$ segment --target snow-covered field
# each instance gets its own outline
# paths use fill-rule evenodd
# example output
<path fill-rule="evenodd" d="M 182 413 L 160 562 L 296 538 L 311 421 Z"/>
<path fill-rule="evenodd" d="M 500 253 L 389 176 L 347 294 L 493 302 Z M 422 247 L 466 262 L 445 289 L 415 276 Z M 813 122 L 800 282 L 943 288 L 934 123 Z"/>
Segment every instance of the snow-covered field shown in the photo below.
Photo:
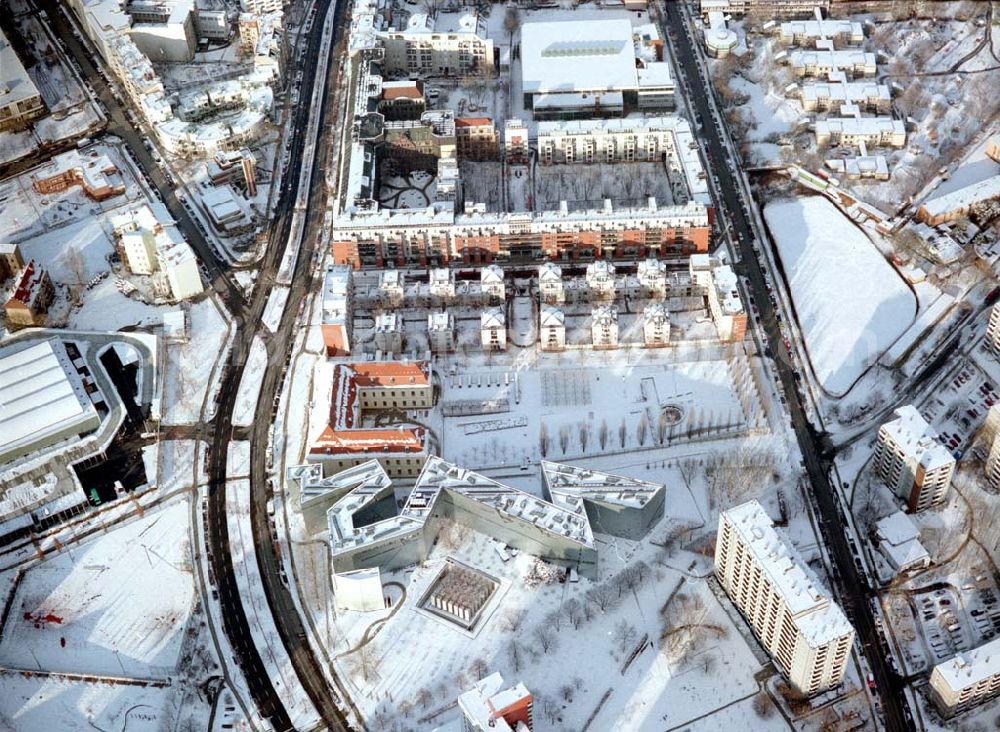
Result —
<path fill-rule="evenodd" d="M 189 506 L 185 498 L 97 537 L 74 546 L 27 570 L 17 590 L 0 645 L 0 667 L 141 678 L 164 678 L 175 670 L 194 594 L 188 535 Z"/>
<path fill-rule="evenodd" d="M 764 216 L 776 244 L 814 370 L 822 387 L 830 393 L 842 395 L 912 323 L 916 314 L 916 301 L 914 295 L 863 232 L 844 216 L 824 197 L 807 197 L 770 202 L 765 206 Z"/>
<path fill-rule="evenodd" d="M 12 730 L 62 732 L 73 732 L 87 730 L 127 730 L 131 732 L 159 732 L 164 729 L 163 724 L 177 713 L 181 697 L 169 688 L 126 686 L 115 686 L 54 678 L 25 678 L 13 673 L 0 673 L 0 728 Z"/>
<path fill-rule="evenodd" d="M 169 425 L 188 424 L 198 421 L 202 406 L 209 389 L 209 380 L 217 361 L 223 356 L 229 336 L 229 327 L 222 313 L 211 297 L 191 306 L 189 340 L 185 343 L 167 345 L 166 356 L 162 423 Z"/>
<path fill-rule="evenodd" d="M 442 456 L 461 464 L 482 468 L 516 465 L 525 459 L 538 460 L 544 435 L 549 459 L 617 452 L 654 446 L 661 407 L 672 405 L 683 411 L 681 421 L 666 434 L 679 436 L 711 425 L 740 427 L 747 422 L 725 360 L 712 360 L 671 363 L 664 353 L 641 354 L 644 360 L 629 364 L 629 359 L 584 351 L 571 354 L 544 354 L 528 369 L 521 364 L 505 370 L 501 367 L 470 369 L 442 377 L 442 403 L 508 399 L 510 412 L 444 418 Z M 566 362 L 571 356 L 578 364 Z"/>

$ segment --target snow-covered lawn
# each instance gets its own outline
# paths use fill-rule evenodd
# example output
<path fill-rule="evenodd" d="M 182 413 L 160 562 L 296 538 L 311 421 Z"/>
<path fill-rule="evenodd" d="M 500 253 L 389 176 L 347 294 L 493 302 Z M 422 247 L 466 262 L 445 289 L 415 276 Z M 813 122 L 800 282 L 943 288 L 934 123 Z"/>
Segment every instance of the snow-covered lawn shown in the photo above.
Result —
<path fill-rule="evenodd" d="M 166 351 L 165 377 L 163 401 L 163 423 L 169 425 L 188 424 L 198 421 L 209 386 L 209 381 L 215 365 L 227 346 L 229 329 L 223 314 L 210 297 L 191 306 L 189 339 L 186 343 L 168 345 Z"/>
<path fill-rule="evenodd" d="M 74 547 L 29 568 L 17 590 L 0 645 L 0 666 L 25 669 L 146 678 L 162 678 L 174 672 L 194 594 L 188 535 L 189 506 L 186 498 Z"/>
<path fill-rule="evenodd" d="M 113 277 L 109 276 L 84 293 L 83 303 L 69 314 L 69 327 L 82 330 L 113 331 L 129 325 L 159 325 L 167 306 L 154 306 L 125 295 L 117 288 Z"/>
<path fill-rule="evenodd" d="M 177 714 L 181 696 L 170 688 L 119 686 L 46 678 L 26 678 L 10 673 L 2 673 L 0 677 L 0 728 L 14 730 L 47 730 L 51 732 L 74 732 L 78 730 L 127 730 L 131 732 L 160 732 L 166 723 Z"/>
<path fill-rule="evenodd" d="M 776 244 L 814 371 L 823 388 L 834 395 L 844 395 L 852 385 L 911 324 L 916 314 L 916 301 L 914 295 L 863 232 L 837 210 L 831 202 L 820 196 L 770 202 L 765 206 L 764 216 Z"/>
<path fill-rule="evenodd" d="M 267 352 L 264 343 L 259 337 L 254 337 L 247 363 L 241 379 L 233 414 L 233 424 L 237 426 L 249 426 L 253 421 L 264 371 L 267 364 Z"/>
<path fill-rule="evenodd" d="M 461 464 L 482 468 L 518 464 L 526 458 L 538 460 L 544 434 L 548 459 L 560 460 L 578 456 L 607 454 L 653 446 L 661 408 L 670 405 L 681 409 L 681 419 L 665 435 L 679 437 L 711 426 L 742 426 L 747 421 L 725 360 L 669 362 L 666 354 L 639 354 L 640 363 L 630 363 L 626 357 L 582 351 L 564 354 L 541 354 L 536 363 L 502 367 L 466 368 L 453 375 L 442 375 L 442 404 L 507 399 L 511 410 L 504 413 L 444 418 L 442 456 Z M 579 361 L 575 368 L 570 359 Z"/>

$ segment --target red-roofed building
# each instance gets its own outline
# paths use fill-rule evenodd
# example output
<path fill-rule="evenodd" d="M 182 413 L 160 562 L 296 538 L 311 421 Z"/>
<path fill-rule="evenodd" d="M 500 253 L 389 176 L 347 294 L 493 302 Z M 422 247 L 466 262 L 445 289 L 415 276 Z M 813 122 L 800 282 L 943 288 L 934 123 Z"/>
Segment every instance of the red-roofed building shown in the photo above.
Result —
<path fill-rule="evenodd" d="M 531 732 L 533 725 L 533 696 L 522 682 L 506 689 L 501 688 L 504 682 L 500 673 L 496 672 L 478 681 L 471 690 L 458 696 L 458 705 L 463 715 L 463 732 Z"/>
<path fill-rule="evenodd" d="M 54 298 L 55 290 L 48 273 L 31 260 L 22 270 L 13 293 L 5 305 L 5 310 L 8 327 L 13 330 L 25 327 L 35 327 L 43 325 L 48 308 Z"/>
<path fill-rule="evenodd" d="M 382 85 L 382 94 L 379 102 L 378 109 L 384 116 L 387 121 L 419 120 L 421 115 L 426 111 L 423 82 L 419 80 L 401 80 L 399 81 L 384 81 Z"/>
<path fill-rule="evenodd" d="M 468 117 L 455 119 L 456 142 L 458 157 L 462 159 L 477 161 L 496 160 L 499 154 L 497 134 L 493 121 L 489 118 L 483 117 L 472 118 Z"/>
<path fill-rule="evenodd" d="M 329 424 L 309 449 L 309 462 L 322 462 L 328 475 L 374 458 L 378 460 L 391 477 L 416 477 L 428 455 L 428 433 L 423 427 L 403 427 L 379 429 L 369 429 L 361 426 L 361 413 L 373 410 L 393 409 L 406 411 L 431 409 L 434 400 L 429 363 L 423 362 L 366 362 L 338 365 L 334 371 Z"/>

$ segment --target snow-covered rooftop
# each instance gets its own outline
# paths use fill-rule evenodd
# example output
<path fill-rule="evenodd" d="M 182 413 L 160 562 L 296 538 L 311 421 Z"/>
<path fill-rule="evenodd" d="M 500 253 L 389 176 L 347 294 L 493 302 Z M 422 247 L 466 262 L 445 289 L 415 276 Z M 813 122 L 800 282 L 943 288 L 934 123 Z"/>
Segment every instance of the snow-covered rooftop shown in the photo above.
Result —
<path fill-rule="evenodd" d="M 481 316 L 481 327 L 483 330 L 492 329 L 501 329 L 505 328 L 505 316 L 503 308 L 499 307 L 490 307 L 485 309 Z"/>
<path fill-rule="evenodd" d="M 0 458 L 11 451 L 23 449 L 59 434 L 69 434 L 75 429 L 95 429 L 99 423 L 99 417 L 78 373 L 70 361 L 62 343 L 55 339 L 25 344 L 19 344 L 0 351 Z"/>
<path fill-rule="evenodd" d="M 937 674 L 952 690 L 956 691 L 969 687 L 1000 673 L 1000 637 L 972 650 L 961 653 L 935 667 L 933 673 Z"/>
<path fill-rule="evenodd" d="M 790 542 L 776 527 L 759 502 L 753 500 L 723 512 L 753 555 L 777 592 L 782 596 L 797 627 L 811 645 L 820 646 L 851 632 L 852 628 L 843 612 Z"/>
<path fill-rule="evenodd" d="M 900 510 L 881 519 L 876 522 L 876 530 L 879 541 L 879 549 L 889 560 L 893 566 L 902 570 L 909 568 L 915 565 L 924 564 L 929 561 L 929 554 L 919 541 L 919 531 L 910 516 Z"/>
<path fill-rule="evenodd" d="M 965 209 L 974 204 L 995 199 L 1000 197 L 1000 174 L 925 201 L 922 206 L 929 216 L 934 217 Z"/>
<path fill-rule="evenodd" d="M 464 729 L 474 732 L 514 732 L 513 728 L 498 712 L 513 706 L 521 702 L 530 703 L 531 695 L 522 682 L 502 691 L 504 680 L 499 672 L 495 672 L 477 682 L 472 689 L 461 694 L 456 701 L 464 717 Z"/>
<path fill-rule="evenodd" d="M 565 464 L 543 461 L 541 465 L 544 480 L 554 503 L 580 513 L 584 512 L 583 501 L 594 501 L 610 506 L 640 508 L 645 505 L 664 489 L 663 485 L 639 480 L 618 475 Z"/>
<path fill-rule="evenodd" d="M 524 93 L 546 93 L 591 90 L 611 91 L 636 88 L 637 76 L 631 24 L 627 19 L 604 20 L 577 20 L 524 23 L 521 30 L 522 68 L 522 86 Z"/>
<path fill-rule="evenodd" d="M 933 470 L 954 462 L 954 458 L 945 446 L 938 441 L 938 434 L 928 423 L 914 405 L 904 405 L 895 410 L 896 419 L 884 424 L 881 429 L 912 459 L 916 461 L 927 470 Z"/>
<path fill-rule="evenodd" d="M 0 31 L 0 108 L 16 104 L 39 95 L 38 90 L 13 48 L 2 31 Z"/>

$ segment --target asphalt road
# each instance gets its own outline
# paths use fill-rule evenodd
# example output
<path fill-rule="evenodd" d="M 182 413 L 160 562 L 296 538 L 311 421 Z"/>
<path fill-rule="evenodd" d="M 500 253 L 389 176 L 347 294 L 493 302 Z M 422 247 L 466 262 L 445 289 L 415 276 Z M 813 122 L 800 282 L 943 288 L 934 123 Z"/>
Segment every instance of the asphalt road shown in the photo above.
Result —
<path fill-rule="evenodd" d="M 858 568 L 844 526 L 835 492 L 829 478 L 832 456 L 826 452 L 823 439 L 810 424 L 796 383 L 794 362 L 784 345 L 762 268 L 753 249 L 754 233 L 747 210 L 755 203 L 745 200 L 733 171 L 741 163 L 731 157 L 710 105 L 711 83 L 702 73 L 694 44 L 701 41 L 691 37 L 680 2 L 663 2 L 666 35 L 675 60 L 687 78 L 682 80 L 685 96 L 701 128 L 699 136 L 707 148 L 709 166 L 715 174 L 722 199 L 716 202 L 718 218 L 730 222 L 742 259 L 735 267 L 737 273 L 747 278 L 760 314 L 760 322 L 777 369 L 812 490 L 812 499 L 822 522 L 827 547 L 834 563 L 835 576 L 844 608 L 854 625 L 862 649 L 871 667 L 878 688 L 886 729 L 894 731 L 913 728 L 906 705 L 902 680 L 889 667 L 869 602 L 872 595 L 867 578 Z"/>
<path fill-rule="evenodd" d="M 279 549 L 273 540 L 266 505 L 270 493 L 266 470 L 268 433 L 273 422 L 273 407 L 294 338 L 293 328 L 298 304 L 305 298 L 312 280 L 311 266 L 325 199 L 324 175 L 329 151 L 322 136 L 317 143 L 318 156 L 313 167 L 306 227 L 286 309 L 276 334 L 268 339 L 268 365 L 263 378 L 251 440 L 251 522 L 259 568 L 271 613 L 300 682 L 329 730 L 349 730 L 348 724 L 307 641 L 306 632 L 288 587 L 281 580 Z M 290 233 L 309 116 L 324 17 L 331 0 L 320 0 L 317 4 L 316 18 L 304 58 L 303 73 L 284 183 L 272 218 L 270 239 L 243 328 L 238 331 L 221 384 L 209 460 L 210 485 L 208 511 L 210 526 L 209 540 L 218 569 L 214 572 L 221 588 L 225 584 L 235 593 L 225 512 L 227 446 L 233 434 L 232 415 L 241 377 L 246 365 L 254 335 L 266 332 L 261 320 Z M 252 654 L 245 654 L 244 675 L 255 682 L 254 701 L 277 730 L 292 729 L 287 712 L 279 703 L 255 649 Z M 237 592 L 225 607 L 225 614 L 233 613 L 234 621 L 230 637 L 250 638 L 243 607 Z M 342 9 L 347 3 L 339 3 L 334 24 L 337 39 L 342 33 Z M 318 129 L 323 130 L 330 107 L 327 89 Z M 331 61 L 327 78 L 318 81 L 326 86 L 339 68 Z"/>

